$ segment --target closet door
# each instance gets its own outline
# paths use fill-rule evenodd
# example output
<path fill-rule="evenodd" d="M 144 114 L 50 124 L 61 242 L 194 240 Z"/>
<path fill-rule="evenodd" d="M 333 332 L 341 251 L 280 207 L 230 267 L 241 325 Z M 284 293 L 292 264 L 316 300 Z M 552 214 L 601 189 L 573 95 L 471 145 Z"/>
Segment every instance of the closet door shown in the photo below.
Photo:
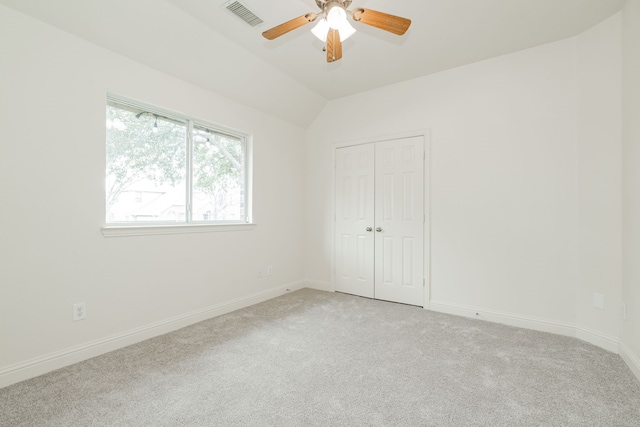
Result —
<path fill-rule="evenodd" d="M 376 143 L 375 152 L 375 286 L 374 298 L 409 304 L 423 306 L 424 302 L 423 272 L 424 256 L 424 142 L 422 137 L 410 138 Z"/>
<path fill-rule="evenodd" d="M 335 174 L 335 246 L 334 250 L 335 270 L 335 287 L 336 291 L 373 298 L 374 294 L 374 162 L 375 150 L 373 143 L 336 149 Z"/>

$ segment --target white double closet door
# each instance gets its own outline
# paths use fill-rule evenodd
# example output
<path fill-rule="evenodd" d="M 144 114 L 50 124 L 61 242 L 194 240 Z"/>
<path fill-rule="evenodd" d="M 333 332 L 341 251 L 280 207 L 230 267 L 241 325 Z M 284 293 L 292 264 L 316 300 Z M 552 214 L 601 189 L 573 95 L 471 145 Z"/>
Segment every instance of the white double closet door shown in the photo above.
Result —
<path fill-rule="evenodd" d="M 420 306 L 424 306 L 424 141 L 423 137 L 413 137 L 340 148 L 336 148 L 335 169 L 335 291 Z"/>

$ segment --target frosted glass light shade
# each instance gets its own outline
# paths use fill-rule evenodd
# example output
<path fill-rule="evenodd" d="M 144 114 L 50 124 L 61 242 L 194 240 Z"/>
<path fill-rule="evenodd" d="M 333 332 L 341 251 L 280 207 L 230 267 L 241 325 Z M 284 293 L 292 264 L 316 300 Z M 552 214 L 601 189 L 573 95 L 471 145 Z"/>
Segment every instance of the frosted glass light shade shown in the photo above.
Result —
<path fill-rule="evenodd" d="M 341 42 L 342 42 L 353 35 L 356 31 L 356 29 L 345 19 L 340 24 L 340 26 L 336 29 L 339 31 L 340 37 Z"/>
<path fill-rule="evenodd" d="M 341 43 L 342 42 L 354 34 L 356 30 L 347 20 L 346 14 L 343 9 L 335 7 L 329 12 L 329 18 L 321 18 L 311 31 L 319 39 L 323 42 L 326 42 L 327 35 L 330 28 L 336 29 L 339 31 Z M 341 20 L 337 20 L 331 21 L 331 17 L 336 15 L 341 16 Z M 342 14 L 331 14 L 336 10 L 340 10 Z"/>
<path fill-rule="evenodd" d="M 326 19 L 322 17 L 319 21 L 314 27 L 311 31 L 315 36 L 323 42 L 326 42 L 327 35 L 330 27 Z"/>
<path fill-rule="evenodd" d="M 342 22 L 346 20 L 346 13 L 344 9 L 337 6 L 335 6 L 330 8 L 330 9 L 327 13 L 327 19 L 328 23 L 331 28 L 339 30 Z"/>

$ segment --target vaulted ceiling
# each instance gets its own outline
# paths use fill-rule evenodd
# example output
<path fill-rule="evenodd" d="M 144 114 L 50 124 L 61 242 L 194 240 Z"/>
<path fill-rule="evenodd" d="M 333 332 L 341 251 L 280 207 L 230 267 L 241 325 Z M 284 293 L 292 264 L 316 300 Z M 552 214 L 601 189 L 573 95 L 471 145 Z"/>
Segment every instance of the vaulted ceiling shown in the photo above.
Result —
<path fill-rule="evenodd" d="M 322 42 L 311 34 L 312 23 L 271 41 L 260 36 L 264 30 L 306 13 L 319 11 L 314 0 L 238 0 L 262 20 L 262 24 L 252 27 L 224 8 L 227 0 L 0 0 L 3 4 L 144 64 L 304 127 L 311 122 L 330 100 L 546 43 L 574 36 L 622 9 L 623 0 L 353 0 L 351 8 L 362 7 L 409 18 L 413 22 L 407 33 L 401 37 L 355 22 L 356 34 L 344 42 L 342 61 L 326 63 Z"/>

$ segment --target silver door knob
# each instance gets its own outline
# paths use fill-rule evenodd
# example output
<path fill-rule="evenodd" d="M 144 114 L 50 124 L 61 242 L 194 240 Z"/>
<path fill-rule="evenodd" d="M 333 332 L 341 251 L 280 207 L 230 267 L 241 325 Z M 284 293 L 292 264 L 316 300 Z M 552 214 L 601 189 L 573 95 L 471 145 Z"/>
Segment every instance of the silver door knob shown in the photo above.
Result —
<path fill-rule="evenodd" d="M 372 230 L 372 227 L 366 227 L 366 231 L 369 232 L 373 231 Z"/>
<path fill-rule="evenodd" d="M 377 232 L 381 232 L 382 230 L 382 228 L 381 227 L 377 227 L 376 230 Z"/>

